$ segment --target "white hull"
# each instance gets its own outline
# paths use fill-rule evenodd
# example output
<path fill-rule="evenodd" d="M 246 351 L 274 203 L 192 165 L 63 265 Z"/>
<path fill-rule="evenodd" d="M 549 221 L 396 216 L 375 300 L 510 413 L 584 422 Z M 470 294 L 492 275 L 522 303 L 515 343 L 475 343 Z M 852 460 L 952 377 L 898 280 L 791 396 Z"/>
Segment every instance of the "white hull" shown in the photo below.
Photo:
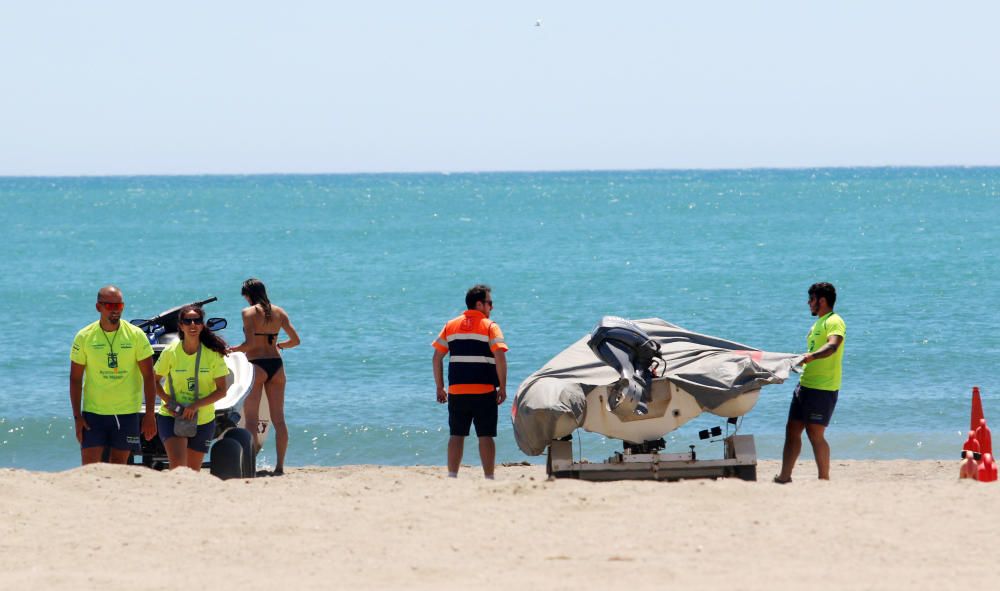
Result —
<path fill-rule="evenodd" d="M 223 399 L 216 403 L 216 409 L 232 408 L 241 415 L 237 427 L 246 428 L 246 415 L 244 407 L 245 400 L 253 385 L 255 366 L 248 361 L 244 353 L 239 352 L 226 355 L 226 362 L 231 374 L 227 377 L 227 394 Z M 259 410 L 258 441 L 262 446 L 270 430 L 270 416 L 265 387 L 265 391 L 261 398 Z"/>
<path fill-rule="evenodd" d="M 588 431 L 634 443 L 656 440 L 673 431 L 704 412 L 708 412 L 723 417 L 739 417 L 750 411 L 758 401 L 760 393 L 759 389 L 744 393 L 731 399 L 714 409 L 702 408 L 692 395 L 671 382 L 662 379 L 653 381 L 651 393 L 652 398 L 647 414 L 624 420 L 611 411 L 607 397 L 609 386 L 595 387 L 586 397 L 586 414 L 581 427 Z"/>

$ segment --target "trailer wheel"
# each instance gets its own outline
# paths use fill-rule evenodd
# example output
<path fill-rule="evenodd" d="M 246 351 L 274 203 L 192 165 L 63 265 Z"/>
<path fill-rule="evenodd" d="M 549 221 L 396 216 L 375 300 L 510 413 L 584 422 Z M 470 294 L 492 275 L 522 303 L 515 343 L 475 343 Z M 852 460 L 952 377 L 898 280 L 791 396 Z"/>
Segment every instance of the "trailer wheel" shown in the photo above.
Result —
<path fill-rule="evenodd" d="M 253 452 L 253 439 L 252 435 L 248 430 L 241 428 L 234 428 L 227 431 L 224 436 L 224 439 L 231 439 L 238 442 L 241 446 L 243 451 L 243 477 L 252 478 L 256 476 L 256 459 Z"/>
<path fill-rule="evenodd" d="M 244 478 L 244 464 L 243 447 L 237 440 L 230 438 L 224 438 L 215 442 L 210 451 L 210 470 L 211 474 L 225 480 L 233 478 Z"/>

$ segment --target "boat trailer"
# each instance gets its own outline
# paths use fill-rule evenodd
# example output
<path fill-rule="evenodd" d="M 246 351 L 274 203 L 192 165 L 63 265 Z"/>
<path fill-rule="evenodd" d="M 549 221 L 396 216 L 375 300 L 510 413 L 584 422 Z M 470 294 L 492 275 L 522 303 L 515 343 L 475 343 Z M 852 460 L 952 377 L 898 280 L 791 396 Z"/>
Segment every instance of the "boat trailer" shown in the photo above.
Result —
<path fill-rule="evenodd" d="M 548 448 L 547 474 L 552 478 L 573 478 L 590 481 L 639 480 L 676 481 L 685 479 L 734 477 L 749 481 L 756 481 L 757 460 L 753 435 L 732 435 L 724 439 L 724 459 L 697 459 L 693 444 L 689 453 L 661 454 L 665 444 L 663 439 L 637 444 L 625 443 L 623 451 L 615 454 L 603 462 L 574 461 L 571 438 L 552 441 Z"/>

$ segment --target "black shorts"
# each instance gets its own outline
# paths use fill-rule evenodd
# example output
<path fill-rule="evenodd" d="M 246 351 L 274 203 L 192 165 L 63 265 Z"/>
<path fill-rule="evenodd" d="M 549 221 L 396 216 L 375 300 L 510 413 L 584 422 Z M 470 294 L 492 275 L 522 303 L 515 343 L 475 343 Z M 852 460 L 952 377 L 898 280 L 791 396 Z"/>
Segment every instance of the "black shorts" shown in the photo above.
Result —
<path fill-rule="evenodd" d="M 470 426 L 474 423 L 477 437 L 496 437 L 498 416 L 497 392 L 483 394 L 448 394 L 448 403 L 450 435 L 464 437 L 470 435 Z"/>
<path fill-rule="evenodd" d="M 188 438 L 187 448 L 202 453 L 207 453 L 215 433 L 215 420 L 198 426 L 196 433 L 193 437 Z M 174 427 L 175 421 L 174 417 L 157 414 L 156 416 L 157 428 L 160 439 L 165 443 L 167 439 L 174 437 Z"/>
<path fill-rule="evenodd" d="M 817 424 L 828 426 L 833 414 L 838 398 L 838 391 L 831 391 L 814 389 L 798 385 L 793 395 L 789 411 L 789 420 L 795 420 L 809 424 Z"/>
<path fill-rule="evenodd" d="M 89 428 L 84 430 L 81 445 L 82 449 L 97 447 L 109 447 L 119 450 L 125 450 L 135 452 L 141 451 L 140 432 L 141 414 L 102 415 L 84 411 L 82 414 Z"/>

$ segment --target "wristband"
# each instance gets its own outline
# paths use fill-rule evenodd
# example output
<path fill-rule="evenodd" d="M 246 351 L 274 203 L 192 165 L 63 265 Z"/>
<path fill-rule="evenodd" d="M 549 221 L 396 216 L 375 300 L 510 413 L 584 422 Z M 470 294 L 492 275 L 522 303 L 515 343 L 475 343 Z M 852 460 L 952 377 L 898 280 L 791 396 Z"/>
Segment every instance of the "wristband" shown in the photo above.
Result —
<path fill-rule="evenodd" d="M 173 410 L 175 414 L 180 414 L 184 411 L 184 407 L 178 403 L 176 405 Z"/>

